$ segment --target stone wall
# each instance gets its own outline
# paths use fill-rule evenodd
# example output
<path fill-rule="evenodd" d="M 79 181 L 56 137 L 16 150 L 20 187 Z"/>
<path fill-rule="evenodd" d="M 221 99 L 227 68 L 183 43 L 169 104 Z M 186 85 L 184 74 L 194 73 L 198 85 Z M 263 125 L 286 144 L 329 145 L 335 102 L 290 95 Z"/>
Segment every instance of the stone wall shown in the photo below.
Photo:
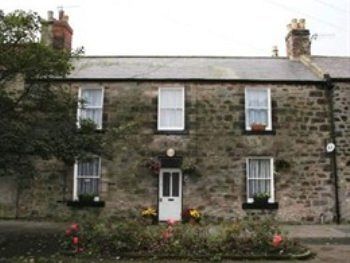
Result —
<path fill-rule="evenodd" d="M 337 164 L 339 183 L 339 194 L 340 204 L 341 220 L 346 222 L 350 222 L 350 83 L 336 83 L 334 89 L 333 97 L 334 105 L 334 118 L 335 124 L 336 142 Z"/>
<path fill-rule="evenodd" d="M 207 217 L 219 219 L 229 219 L 243 216 L 248 212 L 242 209 L 242 203 L 246 202 L 246 189 L 245 158 L 252 156 L 270 156 L 277 160 L 282 160 L 291 165 L 289 169 L 280 170 L 275 173 L 275 198 L 279 205 L 276 215 L 281 221 L 308 222 L 332 221 L 334 214 L 334 194 L 331 176 L 330 158 L 325 154 L 324 147 L 330 136 L 328 108 L 325 91 L 321 85 L 305 84 L 262 84 L 199 82 L 172 83 L 168 82 L 106 82 L 97 84 L 105 87 L 104 117 L 105 136 L 110 138 L 105 150 L 107 156 L 103 160 L 103 190 L 102 197 L 106 202 L 106 207 L 101 209 L 88 209 L 79 212 L 58 201 L 72 198 L 71 184 L 73 172 L 73 168 L 58 169 L 53 165 L 47 169 L 47 173 L 34 181 L 21 200 L 21 208 L 22 216 L 32 216 L 66 218 L 76 214 L 122 217 L 139 216 L 140 209 L 145 206 L 157 206 L 158 177 L 151 174 L 143 165 L 147 158 L 164 155 L 167 148 L 174 148 L 179 156 L 183 157 L 184 162 L 193 162 L 199 167 L 200 175 L 186 178 L 183 187 L 183 206 L 198 207 Z M 157 132 L 157 96 L 159 86 L 179 85 L 185 87 L 186 97 L 186 132 L 178 134 L 164 134 Z M 263 86 L 271 87 L 273 128 L 276 134 L 262 135 L 246 135 L 244 129 L 244 87 Z M 84 86 L 84 83 L 71 83 L 72 87 Z"/>

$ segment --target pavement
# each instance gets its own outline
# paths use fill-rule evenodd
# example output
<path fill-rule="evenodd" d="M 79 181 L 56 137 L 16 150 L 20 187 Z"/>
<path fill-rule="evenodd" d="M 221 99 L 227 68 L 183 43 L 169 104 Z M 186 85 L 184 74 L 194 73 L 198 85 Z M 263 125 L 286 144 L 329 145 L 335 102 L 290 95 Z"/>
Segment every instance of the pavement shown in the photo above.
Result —
<path fill-rule="evenodd" d="M 300 241 L 305 244 L 313 244 L 317 245 L 328 244 L 341 244 L 346 245 L 350 244 L 350 224 L 339 225 L 329 224 L 325 224 L 321 225 L 283 225 L 282 228 L 283 230 L 287 231 L 289 237 L 294 238 Z"/>

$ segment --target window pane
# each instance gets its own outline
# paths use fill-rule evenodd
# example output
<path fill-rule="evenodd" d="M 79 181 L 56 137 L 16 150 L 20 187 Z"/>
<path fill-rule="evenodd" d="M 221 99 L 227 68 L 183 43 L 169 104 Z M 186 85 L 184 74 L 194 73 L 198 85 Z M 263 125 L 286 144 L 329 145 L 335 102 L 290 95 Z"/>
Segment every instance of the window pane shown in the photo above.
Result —
<path fill-rule="evenodd" d="M 182 108 L 183 103 L 182 90 L 180 89 L 160 89 L 161 94 L 160 95 L 160 107 L 163 108 L 174 108 L 172 109 L 178 108 Z"/>
<path fill-rule="evenodd" d="M 166 172 L 164 173 L 163 174 L 163 197 L 167 197 L 170 196 L 170 173 Z"/>
<path fill-rule="evenodd" d="M 161 113 L 160 118 L 160 127 L 174 127 L 181 128 L 183 125 L 183 112 L 182 110 L 170 109 L 161 109 L 160 112 Z"/>
<path fill-rule="evenodd" d="M 248 111 L 249 117 L 248 115 L 249 123 L 250 124 L 256 123 L 268 125 L 268 111 L 263 109 L 249 109 Z"/>
<path fill-rule="evenodd" d="M 86 109 L 86 108 L 81 110 L 81 118 L 84 119 L 89 119 L 93 121 L 96 125 L 97 127 L 101 127 L 102 121 L 102 109 Z"/>
<path fill-rule="evenodd" d="M 259 171 L 260 177 L 258 178 L 262 178 L 269 179 L 271 177 L 270 172 L 270 160 L 265 160 L 267 159 L 263 160 L 264 159 L 260 160 L 259 161 Z"/>
<path fill-rule="evenodd" d="M 248 106 L 249 108 L 260 107 L 268 107 L 268 93 L 267 89 L 261 89 L 257 90 L 253 89 L 251 89 L 247 91 L 248 102 Z"/>
<path fill-rule="evenodd" d="M 84 102 L 84 107 L 95 106 L 102 106 L 102 89 L 82 89 L 82 96 L 81 96 Z"/>
<path fill-rule="evenodd" d="M 99 179 L 97 178 L 79 178 L 78 181 L 78 195 L 88 194 L 90 195 L 94 195 L 98 196 L 99 192 Z"/>
<path fill-rule="evenodd" d="M 175 110 L 169 109 L 161 109 L 160 124 L 161 127 L 173 127 L 175 126 L 176 112 Z"/>
<path fill-rule="evenodd" d="M 249 172 L 248 174 L 249 178 L 258 178 L 258 160 L 250 159 L 249 162 Z"/>
<path fill-rule="evenodd" d="M 254 194 L 263 193 L 268 193 L 271 197 L 270 183 L 271 183 L 269 179 L 262 179 L 264 180 L 257 179 L 259 180 L 253 179 L 249 179 L 249 188 L 248 186 L 249 192 L 249 198 L 253 198 L 254 196 Z"/>
<path fill-rule="evenodd" d="M 98 177 L 100 173 L 99 172 L 99 158 L 94 158 L 87 161 L 79 161 L 78 164 L 78 177 L 89 177 L 94 176 Z"/>
<path fill-rule="evenodd" d="M 179 182 L 180 184 L 179 177 L 179 173 L 175 172 L 177 173 L 172 173 L 172 196 L 174 197 L 178 197 L 179 195 Z"/>

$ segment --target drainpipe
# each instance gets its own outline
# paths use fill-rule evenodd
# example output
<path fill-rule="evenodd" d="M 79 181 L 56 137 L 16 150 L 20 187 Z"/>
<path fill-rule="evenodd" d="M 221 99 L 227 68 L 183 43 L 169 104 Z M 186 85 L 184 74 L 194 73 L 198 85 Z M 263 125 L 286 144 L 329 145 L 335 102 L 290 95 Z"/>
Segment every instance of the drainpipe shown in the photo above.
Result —
<path fill-rule="evenodd" d="M 333 100 L 334 88 L 334 84 L 333 84 L 329 74 L 325 74 L 324 77 L 326 87 L 326 91 L 329 105 L 330 115 L 330 122 L 331 128 L 330 133 L 332 142 L 336 145 L 335 123 L 334 120 L 334 109 Z M 334 179 L 334 189 L 335 203 L 336 223 L 340 225 L 341 217 L 340 211 L 339 194 L 338 183 L 337 162 L 337 157 L 336 150 L 337 152 L 337 148 L 336 146 L 334 150 L 331 154 L 331 160 L 332 172 Z"/>

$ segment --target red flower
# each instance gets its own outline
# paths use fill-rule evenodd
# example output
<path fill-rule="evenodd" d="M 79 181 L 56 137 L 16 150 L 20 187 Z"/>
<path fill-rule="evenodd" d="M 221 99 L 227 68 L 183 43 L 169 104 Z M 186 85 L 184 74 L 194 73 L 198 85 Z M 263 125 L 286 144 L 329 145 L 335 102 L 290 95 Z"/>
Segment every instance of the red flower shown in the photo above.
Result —
<path fill-rule="evenodd" d="M 73 237 L 72 242 L 75 246 L 76 245 L 79 243 L 79 238 L 77 237 Z"/>
<path fill-rule="evenodd" d="M 72 230 L 68 228 L 67 230 L 66 228 L 66 234 L 65 232 L 66 236 L 70 236 L 72 231 L 70 231 Z"/>
<path fill-rule="evenodd" d="M 273 246 L 276 247 L 280 246 L 281 242 L 282 244 L 283 239 L 281 235 L 277 234 L 275 236 L 274 234 L 273 241 Z"/>
<path fill-rule="evenodd" d="M 78 231 L 79 229 L 79 227 L 77 223 L 75 223 L 71 225 L 71 229 L 74 231 Z"/>

